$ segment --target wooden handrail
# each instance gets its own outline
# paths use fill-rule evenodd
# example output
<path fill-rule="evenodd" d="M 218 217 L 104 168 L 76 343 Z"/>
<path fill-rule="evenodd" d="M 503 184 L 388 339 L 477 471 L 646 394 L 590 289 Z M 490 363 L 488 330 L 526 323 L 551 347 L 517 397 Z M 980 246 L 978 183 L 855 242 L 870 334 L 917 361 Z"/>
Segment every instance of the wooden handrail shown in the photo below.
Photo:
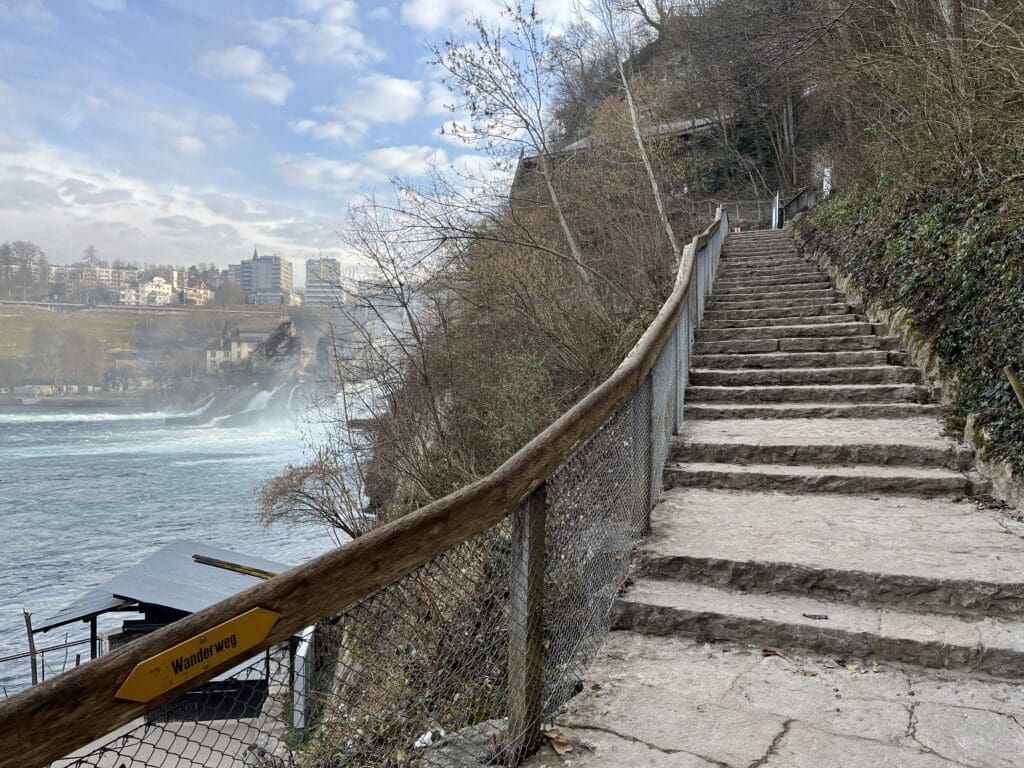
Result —
<path fill-rule="evenodd" d="M 340 613 L 431 560 L 497 524 L 549 477 L 643 385 L 686 305 L 697 255 L 721 225 L 721 207 L 714 222 L 686 246 L 673 289 L 651 324 L 612 375 L 486 477 L 340 547 L 130 643 L 106 655 L 0 702 L 0 768 L 41 768 L 182 695 L 181 687 L 143 704 L 115 698 L 115 693 L 138 663 L 252 609 L 263 608 L 281 614 L 266 639 L 245 654 L 250 658 L 330 615 Z M 192 689 L 240 663 L 237 657 L 212 667 L 188 683 Z"/>

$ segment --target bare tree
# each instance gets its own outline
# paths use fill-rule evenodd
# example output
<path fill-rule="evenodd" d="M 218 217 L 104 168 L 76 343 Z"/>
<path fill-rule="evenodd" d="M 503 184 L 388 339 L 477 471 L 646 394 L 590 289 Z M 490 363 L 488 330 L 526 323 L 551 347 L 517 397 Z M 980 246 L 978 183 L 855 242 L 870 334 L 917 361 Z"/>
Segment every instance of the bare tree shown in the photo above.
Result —
<path fill-rule="evenodd" d="M 448 74 L 446 82 L 457 97 L 456 109 L 469 115 L 469 121 L 455 126 L 456 133 L 467 140 L 479 143 L 490 152 L 529 154 L 535 157 L 549 199 L 571 255 L 583 280 L 588 283 L 592 278 L 584 266 L 584 255 L 569 221 L 555 182 L 555 153 L 552 143 L 554 135 L 548 99 L 557 78 L 550 36 L 533 5 L 528 11 L 520 1 L 506 6 L 503 17 L 508 23 L 507 30 L 499 25 L 491 27 L 479 18 L 471 22 L 478 38 L 470 43 L 448 39 L 443 47 L 434 47 L 434 62 Z"/>

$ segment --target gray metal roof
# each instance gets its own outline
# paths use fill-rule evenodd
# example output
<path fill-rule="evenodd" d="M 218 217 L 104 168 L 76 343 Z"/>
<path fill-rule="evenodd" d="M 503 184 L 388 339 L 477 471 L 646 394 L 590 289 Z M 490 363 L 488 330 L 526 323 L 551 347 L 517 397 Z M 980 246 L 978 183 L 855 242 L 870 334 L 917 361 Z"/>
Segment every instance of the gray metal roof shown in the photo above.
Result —
<path fill-rule="evenodd" d="M 102 613 L 135 605 L 153 606 L 193 613 L 259 583 L 261 578 L 194 561 L 193 555 L 200 555 L 256 569 L 278 573 L 287 570 L 290 566 L 249 555 L 185 540 L 177 540 L 167 545 L 85 595 L 77 601 L 36 627 L 36 631 L 44 631 L 78 620 L 85 620 Z"/>

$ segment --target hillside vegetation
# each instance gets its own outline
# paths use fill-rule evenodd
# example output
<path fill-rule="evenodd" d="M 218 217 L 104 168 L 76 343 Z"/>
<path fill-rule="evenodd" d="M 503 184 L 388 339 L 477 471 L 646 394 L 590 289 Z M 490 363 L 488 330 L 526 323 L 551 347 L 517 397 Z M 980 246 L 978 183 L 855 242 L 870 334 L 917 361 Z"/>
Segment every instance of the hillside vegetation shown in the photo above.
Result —
<path fill-rule="evenodd" d="M 959 431 L 972 413 L 990 438 L 987 453 L 1024 470 L 1024 414 L 1002 369 L 1007 366 L 1024 373 L 1024 148 L 1024 10 L 1019 3 L 988 3 L 977 6 L 949 6 L 950 14 L 924 18 L 900 7 L 876 9 L 877 26 L 840 45 L 832 44 L 824 52 L 842 51 L 847 59 L 841 73 L 838 62 L 830 69 L 837 77 L 824 95 L 852 120 L 832 141 L 842 190 L 797 222 L 796 228 L 808 249 L 818 251 L 851 277 L 869 302 L 906 310 L 914 335 L 932 346 L 943 376 L 954 383 L 949 421 Z"/>

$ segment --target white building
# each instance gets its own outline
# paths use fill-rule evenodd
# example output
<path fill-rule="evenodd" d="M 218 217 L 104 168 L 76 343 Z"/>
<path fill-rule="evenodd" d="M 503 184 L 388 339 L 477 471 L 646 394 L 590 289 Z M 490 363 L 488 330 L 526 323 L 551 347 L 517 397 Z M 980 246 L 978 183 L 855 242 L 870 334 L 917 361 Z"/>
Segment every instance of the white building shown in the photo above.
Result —
<path fill-rule="evenodd" d="M 318 308 L 327 308 L 339 305 L 344 302 L 344 292 L 341 287 L 341 272 L 339 260 L 330 258 L 316 258 L 306 260 L 306 274 L 304 304 L 309 307 Z"/>
<path fill-rule="evenodd" d="M 183 304 L 198 306 L 204 306 L 210 304 L 214 297 L 214 291 L 208 288 L 205 284 L 201 283 L 198 287 L 185 287 L 180 292 Z"/>
<path fill-rule="evenodd" d="M 175 295 L 170 283 L 162 277 L 157 276 L 144 283 L 134 283 L 120 286 L 119 297 L 121 303 L 130 306 L 165 306 L 171 304 Z"/>

